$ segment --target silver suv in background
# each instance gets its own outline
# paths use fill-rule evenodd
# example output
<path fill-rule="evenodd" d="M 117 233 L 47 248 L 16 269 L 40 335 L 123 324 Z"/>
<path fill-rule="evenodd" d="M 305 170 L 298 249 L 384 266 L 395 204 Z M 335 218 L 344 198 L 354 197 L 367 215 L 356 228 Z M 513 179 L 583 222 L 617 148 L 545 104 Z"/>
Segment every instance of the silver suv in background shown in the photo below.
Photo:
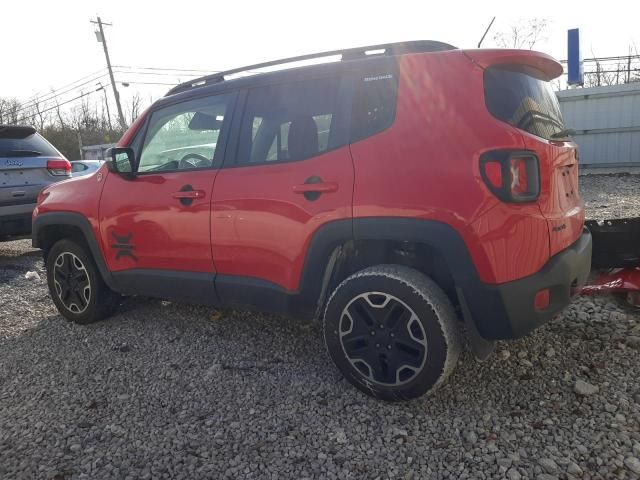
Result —
<path fill-rule="evenodd" d="M 31 234 L 31 216 L 36 204 L 38 194 L 46 186 L 52 183 L 71 178 L 71 163 L 32 127 L 28 126 L 12 126 L 0 125 L 0 240 L 4 240 L 12 236 L 19 236 Z"/>

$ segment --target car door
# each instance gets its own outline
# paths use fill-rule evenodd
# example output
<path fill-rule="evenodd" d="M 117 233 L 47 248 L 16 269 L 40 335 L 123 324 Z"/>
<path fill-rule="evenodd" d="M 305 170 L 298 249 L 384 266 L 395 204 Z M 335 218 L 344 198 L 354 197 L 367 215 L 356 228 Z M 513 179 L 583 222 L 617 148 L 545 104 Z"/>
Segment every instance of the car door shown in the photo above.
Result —
<path fill-rule="evenodd" d="M 326 224 L 341 220 L 352 221 L 353 166 L 348 147 L 349 101 L 349 84 L 335 76 L 254 87 L 245 92 L 243 116 L 238 123 L 236 156 L 220 172 L 216 181 L 212 213 L 212 239 L 214 260 L 217 267 L 216 288 L 222 301 L 227 304 L 260 305 L 248 287 L 273 289 L 283 292 L 294 292 L 298 288 L 307 248 L 313 235 Z"/>
<path fill-rule="evenodd" d="M 106 178 L 100 205 L 100 228 L 107 264 L 121 290 L 167 296 L 163 287 L 190 288 L 189 279 L 200 280 L 213 286 L 214 267 L 210 239 L 210 212 L 213 186 L 222 158 L 224 142 L 234 101 L 235 93 L 194 99 L 161 107 L 152 112 L 140 134 L 132 143 L 137 147 L 137 170 L 133 178 L 111 173 Z M 176 279 L 186 280 L 177 284 Z"/>

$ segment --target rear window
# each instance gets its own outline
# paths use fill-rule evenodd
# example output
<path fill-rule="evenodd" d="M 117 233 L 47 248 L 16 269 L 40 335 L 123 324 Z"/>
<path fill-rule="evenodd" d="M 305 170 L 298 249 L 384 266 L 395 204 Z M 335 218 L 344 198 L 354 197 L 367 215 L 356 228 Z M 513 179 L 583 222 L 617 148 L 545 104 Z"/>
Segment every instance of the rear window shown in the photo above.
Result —
<path fill-rule="evenodd" d="M 63 157 L 50 143 L 37 133 L 26 136 L 16 135 L 17 139 L 7 134 L 0 136 L 0 157 L 36 157 L 40 156 L 51 157 Z"/>
<path fill-rule="evenodd" d="M 390 73 L 368 75 L 360 79 L 356 85 L 352 109 L 351 126 L 351 141 L 353 142 L 367 138 L 380 132 L 391 126 L 395 118 L 398 83 L 397 77 Z"/>
<path fill-rule="evenodd" d="M 540 78 L 540 74 L 535 69 L 524 69 L 520 67 L 501 67 L 489 67 L 484 74 L 485 102 L 490 113 L 498 119 L 537 136 L 547 139 L 551 139 L 553 135 L 565 129 L 557 98 L 551 87 L 550 83 Z"/>

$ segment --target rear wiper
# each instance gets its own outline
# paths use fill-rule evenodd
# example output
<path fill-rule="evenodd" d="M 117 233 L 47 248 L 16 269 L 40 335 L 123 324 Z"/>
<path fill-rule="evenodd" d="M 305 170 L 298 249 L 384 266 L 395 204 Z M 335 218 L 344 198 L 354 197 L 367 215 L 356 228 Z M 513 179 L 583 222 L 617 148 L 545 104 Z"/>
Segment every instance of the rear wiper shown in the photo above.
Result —
<path fill-rule="evenodd" d="M 563 139 L 571 137 L 575 135 L 576 131 L 573 129 L 564 129 L 551 135 L 551 139 Z"/>
<path fill-rule="evenodd" d="M 37 151 L 33 150 L 11 150 L 9 151 L 0 153 L 0 156 L 9 157 L 24 157 L 39 156 L 43 155 L 42 152 Z"/>

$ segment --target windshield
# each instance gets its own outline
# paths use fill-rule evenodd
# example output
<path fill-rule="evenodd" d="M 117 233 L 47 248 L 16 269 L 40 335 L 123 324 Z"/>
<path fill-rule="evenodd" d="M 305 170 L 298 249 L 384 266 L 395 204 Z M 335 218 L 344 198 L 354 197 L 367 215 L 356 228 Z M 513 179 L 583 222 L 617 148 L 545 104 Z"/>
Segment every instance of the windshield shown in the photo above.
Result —
<path fill-rule="evenodd" d="M 565 129 L 557 98 L 549 82 L 540 79 L 537 70 L 520 67 L 500 67 L 489 67 L 484 74 L 485 101 L 488 109 L 493 116 L 520 129 L 548 140 Z"/>
<path fill-rule="evenodd" d="M 35 133 L 23 138 L 0 138 L 0 157 L 37 157 L 41 156 L 50 157 L 63 157 L 50 143 L 37 133 Z"/>

